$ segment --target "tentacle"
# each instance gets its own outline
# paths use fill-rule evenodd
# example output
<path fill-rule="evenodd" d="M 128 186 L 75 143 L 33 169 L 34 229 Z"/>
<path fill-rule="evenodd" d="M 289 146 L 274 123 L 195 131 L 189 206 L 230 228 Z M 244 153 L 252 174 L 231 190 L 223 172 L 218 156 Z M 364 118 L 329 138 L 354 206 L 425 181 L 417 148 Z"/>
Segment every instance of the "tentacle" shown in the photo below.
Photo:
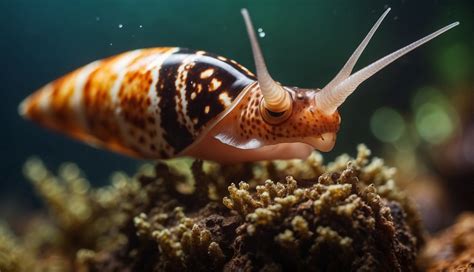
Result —
<path fill-rule="evenodd" d="M 456 26 L 460 23 L 456 22 L 444 27 L 433 33 L 396 51 L 382 58 L 366 67 L 351 75 L 350 74 L 354 64 L 370 38 L 378 26 L 389 10 L 387 10 L 380 18 L 364 40 L 351 57 L 344 67 L 334 79 L 316 95 L 317 102 L 320 109 L 329 114 L 334 113 L 337 109 L 346 99 L 349 95 L 353 93 L 358 86 L 367 79 L 388 65 L 409 52 L 438 36 Z"/>
<path fill-rule="evenodd" d="M 242 9 L 241 12 L 244 19 L 251 44 L 256 68 L 257 72 L 257 76 L 259 85 L 264 97 L 265 108 L 274 112 L 283 112 L 287 110 L 291 107 L 291 98 L 286 90 L 281 86 L 273 80 L 268 71 L 253 27 L 249 13 L 246 9 Z"/>
<path fill-rule="evenodd" d="M 327 89 L 331 89 L 345 79 L 351 74 L 354 67 L 360 56 L 363 52 L 371 39 L 387 14 L 390 12 L 391 8 L 387 8 L 387 9 L 380 17 L 369 32 L 361 43 L 353 53 L 343 67 L 330 83 L 328 83 L 323 89 L 323 90 Z"/>

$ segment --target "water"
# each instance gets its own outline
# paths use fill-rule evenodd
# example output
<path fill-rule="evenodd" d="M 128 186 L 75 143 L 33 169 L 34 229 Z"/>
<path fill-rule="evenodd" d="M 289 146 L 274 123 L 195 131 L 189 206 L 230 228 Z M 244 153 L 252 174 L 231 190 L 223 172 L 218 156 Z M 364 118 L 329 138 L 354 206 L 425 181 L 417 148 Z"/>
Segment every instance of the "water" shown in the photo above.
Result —
<path fill-rule="evenodd" d="M 41 128 L 20 118 L 17 113 L 17 106 L 22 99 L 44 84 L 91 61 L 132 49 L 159 46 L 178 46 L 209 51 L 234 59 L 253 71 L 253 60 L 239 9 L 247 6 L 259 31 L 260 41 L 270 70 L 274 78 L 288 85 L 304 87 L 322 87 L 332 78 L 386 7 L 390 6 L 392 11 L 361 58 L 357 67 L 361 67 L 453 21 L 462 21 L 460 26 L 387 68 L 362 85 L 340 110 L 343 122 L 335 149 L 328 157 L 347 151 L 353 152 L 357 143 L 364 142 L 377 151 L 381 144 L 371 131 L 370 118 L 380 107 L 389 107 L 403 113 L 410 111 L 410 102 L 416 90 L 426 85 L 442 86 L 445 93 L 468 81 L 473 72 L 473 1 L 386 1 L 278 1 L 239 1 L 227 2 L 205 1 L 133 1 L 129 0 L 99 1 L 90 0 L 73 3 L 58 0 L 42 1 L 21 0 L 11 1 L 0 1 L 0 26 L 1 32 L 0 51 L 3 68 L 0 74 L 1 92 L 0 120 L 2 125 L 0 147 L 0 216 L 12 214 L 21 207 L 29 208 L 37 206 L 29 185 L 21 175 L 22 164 L 30 155 L 37 155 L 55 169 L 63 161 L 76 161 L 96 184 L 105 184 L 111 172 L 118 169 L 133 172 L 139 161 L 92 148 Z"/>

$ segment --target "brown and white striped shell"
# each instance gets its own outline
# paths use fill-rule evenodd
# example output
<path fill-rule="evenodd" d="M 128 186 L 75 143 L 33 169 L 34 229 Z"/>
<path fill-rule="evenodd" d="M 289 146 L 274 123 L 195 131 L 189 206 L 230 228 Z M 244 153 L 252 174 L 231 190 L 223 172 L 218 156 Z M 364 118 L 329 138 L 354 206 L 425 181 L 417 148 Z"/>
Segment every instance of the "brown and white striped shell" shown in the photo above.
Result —
<path fill-rule="evenodd" d="M 192 144 L 204 129 L 209 126 L 209 122 L 229 107 L 243 89 L 255 81 L 255 76 L 233 60 L 199 51 L 175 48 L 154 48 L 131 51 L 91 63 L 45 86 L 25 100 L 20 107 L 21 113 L 28 118 L 45 126 L 65 133 L 94 145 L 103 146 L 116 151 L 139 157 L 152 158 L 167 158 L 175 156 Z"/>

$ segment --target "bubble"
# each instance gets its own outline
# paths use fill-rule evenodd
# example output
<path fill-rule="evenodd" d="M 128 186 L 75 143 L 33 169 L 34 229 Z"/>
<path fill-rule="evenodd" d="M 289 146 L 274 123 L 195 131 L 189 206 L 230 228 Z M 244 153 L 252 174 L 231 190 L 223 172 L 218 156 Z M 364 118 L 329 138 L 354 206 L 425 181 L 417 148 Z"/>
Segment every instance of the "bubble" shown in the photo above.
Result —
<path fill-rule="evenodd" d="M 398 141 L 405 131 L 405 122 L 402 116 L 398 112 L 391 108 L 387 107 L 382 107 L 375 111 L 371 118 L 370 124 L 372 132 L 376 138 L 383 142 L 388 142 L 392 143 Z"/>
<path fill-rule="evenodd" d="M 123 28 L 123 24 L 120 24 L 119 23 L 118 28 Z"/>
<path fill-rule="evenodd" d="M 262 28 L 258 28 L 258 31 L 257 29 L 259 37 L 263 38 L 263 37 L 267 36 L 266 35 Z"/>
<path fill-rule="evenodd" d="M 139 28 L 143 28 L 143 25 L 139 25 Z"/>
<path fill-rule="evenodd" d="M 95 21 L 100 21 L 101 18 L 97 16 L 95 19 L 97 20 Z"/>
<path fill-rule="evenodd" d="M 110 46 L 114 45 L 112 44 L 114 43 L 109 43 Z"/>

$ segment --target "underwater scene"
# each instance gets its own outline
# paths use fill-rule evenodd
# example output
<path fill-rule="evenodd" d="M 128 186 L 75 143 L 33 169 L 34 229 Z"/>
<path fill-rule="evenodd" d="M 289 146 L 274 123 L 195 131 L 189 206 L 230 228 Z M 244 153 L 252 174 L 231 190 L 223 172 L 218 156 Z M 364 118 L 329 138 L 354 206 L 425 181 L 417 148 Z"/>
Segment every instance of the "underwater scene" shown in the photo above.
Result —
<path fill-rule="evenodd" d="M 65 1 L 0 0 L 1 97 L 0 186 L 0 272 L 26 271 L 474 271 L 474 0 L 325 1 L 307 0 L 283 1 L 137 0 Z"/>

